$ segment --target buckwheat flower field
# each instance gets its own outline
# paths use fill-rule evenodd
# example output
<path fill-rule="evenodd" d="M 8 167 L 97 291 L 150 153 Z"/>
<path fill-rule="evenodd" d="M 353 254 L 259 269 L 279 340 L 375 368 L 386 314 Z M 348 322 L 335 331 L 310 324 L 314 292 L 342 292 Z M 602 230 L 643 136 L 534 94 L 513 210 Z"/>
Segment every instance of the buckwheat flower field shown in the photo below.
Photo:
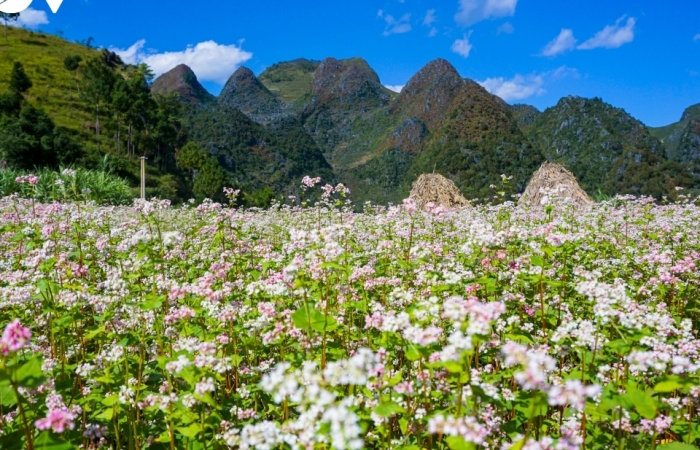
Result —
<path fill-rule="evenodd" d="M 268 210 L 243 210 L 215 203 L 172 207 L 165 201 L 136 201 L 133 207 L 104 207 L 85 202 L 43 204 L 8 196 L 0 201 L 0 448 L 5 449 L 349 449 L 551 449 L 694 449 L 700 438 L 700 358 L 699 321 L 700 207 L 688 197 L 664 206 L 647 199 L 619 198 L 583 210 L 562 204 L 528 210 L 510 203 L 449 211 L 436 206 L 420 211 L 409 201 L 394 207 L 366 207 L 362 214 L 329 201 L 312 206 L 275 206 Z"/>

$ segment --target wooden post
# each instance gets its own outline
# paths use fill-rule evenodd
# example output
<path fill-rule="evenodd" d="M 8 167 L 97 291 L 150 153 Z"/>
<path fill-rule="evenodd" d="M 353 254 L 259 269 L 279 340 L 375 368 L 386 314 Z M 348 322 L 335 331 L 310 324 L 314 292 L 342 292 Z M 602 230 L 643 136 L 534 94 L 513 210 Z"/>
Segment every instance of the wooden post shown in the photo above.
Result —
<path fill-rule="evenodd" d="M 145 161 L 148 159 L 144 156 L 143 156 L 139 158 L 141 163 L 141 182 L 140 189 L 141 199 L 145 199 Z"/>

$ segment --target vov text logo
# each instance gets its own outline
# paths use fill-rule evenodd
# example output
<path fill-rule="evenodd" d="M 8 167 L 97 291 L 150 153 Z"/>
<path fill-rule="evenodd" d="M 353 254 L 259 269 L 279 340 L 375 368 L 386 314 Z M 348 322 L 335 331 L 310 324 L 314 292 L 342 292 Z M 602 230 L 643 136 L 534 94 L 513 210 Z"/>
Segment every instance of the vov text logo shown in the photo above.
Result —
<path fill-rule="evenodd" d="M 11 14 L 20 13 L 25 10 L 31 5 L 33 0 L 0 0 L 0 13 L 4 13 Z M 56 13 L 62 4 L 63 0 L 46 0 L 52 12 Z"/>

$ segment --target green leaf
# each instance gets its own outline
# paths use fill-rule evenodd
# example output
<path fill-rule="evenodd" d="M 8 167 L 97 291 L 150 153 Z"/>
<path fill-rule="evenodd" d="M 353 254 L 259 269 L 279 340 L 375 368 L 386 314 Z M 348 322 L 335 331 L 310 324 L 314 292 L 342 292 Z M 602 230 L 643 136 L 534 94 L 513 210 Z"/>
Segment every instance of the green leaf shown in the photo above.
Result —
<path fill-rule="evenodd" d="M 543 267 L 544 265 L 544 261 L 542 257 L 536 255 L 532 255 L 534 256 L 531 256 L 531 264 L 534 266 Z"/>
<path fill-rule="evenodd" d="M 675 391 L 676 390 L 699 385 L 697 379 L 685 378 L 675 375 L 667 376 L 663 378 L 655 385 L 654 390 L 656 392 L 666 393 Z"/>
<path fill-rule="evenodd" d="M 463 437 L 459 436 L 450 436 L 445 438 L 445 440 L 451 450 L 474 450 L 477 448 L 475 443 L 465 441 Z"/>
<path fill-rule="evenodd" d="M 0 388 L 0 405 L 7 407 L 13 406 L 17 403 L 17 399 L 16 394 L 14 390 L 11 386 L 4 386 Z"/>
<path fill-rule="evenodd" d="M 16 381 L 20 386 L 28 388 L 35 388 L 41 385 L 46 379 L 42 371 L 42 358 L 39 356 L 35 356 L 23 364 L 16 369 Z"/>
<path fill-rule="evenodd" d="M 157 441 L 163 443 L 169 443 L 171 440 L 170 436 L 169 431 L 165 430 L 157 439 Z"/>
<path fill-rule="evenodd" d="M 654 392 L 667 393 L 672 392 L 685 386 L 676 378 L 678 377 L 674 377 L 662 381 L 658 383 L 654 386 Z"/>
<path fill-rule="evenodd" d="M 447 361 L 442 364 L 448 372 L 453 373 L 459 373 L 463 371 L 463 367 L 461 363 L 454 361 Z"/>
<path fill-rule="evenodd" d="M 411 345 L 406 346 L 404 350 L 404 353 L 406 357 L 409 361 L 415 361 L 419 359 L 420 359 L 421 355 L 418 349 L 415 345 L 409 344 Z"/>
<path fill-rule="evenodd" d="M 684 443 L 678 442 L 672 442 L 674 443 L 663 444 L 657 447 L 658 450 L 699 450 L 695 446 Z"/>
<path fill-rule="evenodd" d="M 647 419 L 652 419 L 656 417 L 657 409 L 655 399 L 648 393 L 642 390 L 631 384 L 627 386 L 627 392 L 624 396 L 636 409 L 640 415 Z"/>
<path fill-rule="evenodd" d="M 106 406 L 110 407 L 115 405 L 119 402 L 119 398 L 118 394 L 114 393 L 114 394 L 104 398 L 101 403 Z"/>
<path fill-rule="evenodd" d="M 323 313 L 311 307 L 307 309 L 303 306 L 294 313 L 292 315 L 293 322 L 296 327 L 303 330 L 307 330 L 310 328 L 318 332 L 322 332 L 327 328 L 326 318 Z M 337 322 L 330 316 L 327 323 L 335 327 L 333 329 L 337 328 Z"/>
<path fill-rule="evenodd" d="M 96 336 L 105 331 L 105 329 L 104 325 L 102 325 L 97 328 L 86 333 L 85 338 L 88 341 L 94 339 Z"/>
<path fill-rule="evenodd" d="M 95 418 L 96 419 L 101 420 L 110 421 L 113 419 L 114 413 L 115 412 L 114 408 L 107 408 L 100 413 L 94 416 Z"/>
<path fill-rule="evenodd" d="M 159 308 L 163 305 L 164 301 L 164 296 L 159 296 L 155 298 L 151 297 L 143 301 L 138 303 L 139 308 L 144 311 L 160 309 Z"/>
<path fill-rule="evenodd" d="M 382 417 L 389 417 L 394 414 L 405 412 L 405 409 L 395 402 L 390 401 L 388 402 L 379 404 L 374 408 L 373 412 L 378 415 Z"/>
<path fill-rule="evenodd" d="M 408 427 L 408 420 L 404 418 L 401 418 L 399 421 L 400 431 L 401 429 L 402 434 L 406 435 Z"/>
<path fill-rule="evenodd" d="M 62 440 L 53 434 L 47 431 L 44 431 L 38 436 L 34 440 L 34 448 L 37 450 L 70 450 L 76 448 L 69 443 Z"/>
<path fill-rule="evenodd" d="M 193 439 L 197 437 L 197 436 L 202 430 L 201 426 L 197 423 L 193 423 L 186 428 L 182 427 L 177 427 L 176 429 L 179 433 L 188 438 Z"/>
<path fill-rule="evenodd" d="M 390 387 L 392 387 L 398 384 L 402 381 L 402 372 L 398 372 L 389 380 L 388 385 Z"/>

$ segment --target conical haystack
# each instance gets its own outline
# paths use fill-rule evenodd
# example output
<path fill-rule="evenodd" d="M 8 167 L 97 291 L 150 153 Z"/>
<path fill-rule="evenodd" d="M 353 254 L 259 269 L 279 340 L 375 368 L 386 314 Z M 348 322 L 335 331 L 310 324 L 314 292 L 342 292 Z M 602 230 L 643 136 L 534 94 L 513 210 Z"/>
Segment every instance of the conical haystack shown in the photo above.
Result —
<path fill-rule="evenodd" d="M 555 163 L 545 162 L 533 175 L 527 186 L 526 190 L 520 199 L 518 204 L 530 206 L 548 205 L 554 201 L 565 202 L 578 206 L 584 206 L 595 203 L 579 185 L 574 175 L 562 166 Z"/>
<path fill-rule="evenodd" d="M 423 174 L 413 183 L 409 198 L 413 200 L 419 208 L 423 208 L 429 203 L 449 208 L 472 207 L 467 199 L 463 197 L 456 185 L 450 180 L 439 174 Z"/>

